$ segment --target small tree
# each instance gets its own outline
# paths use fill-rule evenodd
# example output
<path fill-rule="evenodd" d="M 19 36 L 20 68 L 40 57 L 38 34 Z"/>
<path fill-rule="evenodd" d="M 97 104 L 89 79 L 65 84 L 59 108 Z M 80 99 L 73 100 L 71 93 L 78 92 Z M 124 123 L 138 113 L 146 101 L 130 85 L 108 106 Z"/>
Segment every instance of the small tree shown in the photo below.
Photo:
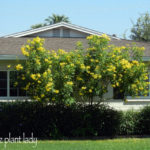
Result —
<path fill-rule="evenodd" d="M 137 20 L 136 24 L 134 24 L 131 30 L 131 39 L 139 41 L 150 41 L 150 16 L 148 12 L 140 16 Z"/>
<path fill-rule="evenodd" d="M 77 50 L 69 52 L 59 49 L 58 52 L 45 50 L 43 47 L 44 40 L 37 37 L 32 41 L 28 41 L 27 45 L 22 47 L 22 51 L 23 55 L 27 58 L 25 62 L 21 64 L 16 65 L 16 70 L 20 72 L 20 76 L 18 78 L 18 83 L 22 85 L 24 90 L 27 90 L 29 96 L 33 99 L 45 102 L 65 103 L 69 104 L 81 100 L 88 101 L 92 104 L 94 97 L 98 96 L 100 102 L 104 99 L 103 95 L 107 92 L 109 84 L 113 87 L 117 87 L 120 91 L 126 94 L 129 94 L 134 96 L 140 94 L 146 95 L 147 91 L 146 88 L 149 83 L 144 81 L 147 79 L 147 70 L 145 65 L 142 61 L 142 52 L 144 48 L 140 48 L 134 45 L 130 47 L 117 47 L 113 45 L 108 45 L 110 38 L 105 35 L 98 36 L 92 35 L 86 38 L 89 42 L 89 48 L 85 50 L 80 42 L 78 43 Z"/>

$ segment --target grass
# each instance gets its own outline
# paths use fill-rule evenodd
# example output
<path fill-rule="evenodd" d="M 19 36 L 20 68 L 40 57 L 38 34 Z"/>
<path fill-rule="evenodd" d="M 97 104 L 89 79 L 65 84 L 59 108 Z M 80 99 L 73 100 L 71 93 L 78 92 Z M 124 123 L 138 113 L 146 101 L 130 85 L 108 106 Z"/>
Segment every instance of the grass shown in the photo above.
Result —
<path fill-rule="evenodd" d="M 137 138 L 130 138 L 126 139 L 122 139 L 104 140 L 78 140 L 80 141 L 75 140 L 71 141 L 67 140 L 56 141 L 58 140 L 52 141 L 38 141 L 37 143 L 37 147 L 33 148 L 32 146 L 36 145 L 35 144 L 27 143 L 10 143 L 6 144 L 6 148 L 3 146 L 5 145 L 4 143 L 0 143 L 0 150 L 150 150 L 150 138 L 141 138 L 143 139 Z"/>

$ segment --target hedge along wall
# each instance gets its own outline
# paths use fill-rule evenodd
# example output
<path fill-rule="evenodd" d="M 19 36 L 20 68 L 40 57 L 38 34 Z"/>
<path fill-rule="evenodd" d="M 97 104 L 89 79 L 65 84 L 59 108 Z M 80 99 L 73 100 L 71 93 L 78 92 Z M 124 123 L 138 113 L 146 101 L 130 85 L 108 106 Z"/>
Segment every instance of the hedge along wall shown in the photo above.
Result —
<path fill-rule="evenodd" d="M 118 135 L 150 134 L 150 107 L 146 107 L 139 112 L 135 112 L 131 111 L 127 112 L 123 112 L 117 111 L 112 109 L 107 106 L 102 105 L 96 106 L 92 106 L 74 105 L 70 106 L 60 105 L 42 105 L 41 103 L 33 102 L 17 102 L 13 103 L 0 103 L 0 137 L 8 137 L 9 132 L 14 137 L 22 136 L 23 132 L 29 137 L 33 131 L 34 136 L 40 138 L 51 138 L 58 139 L 68 137 L 66 138 L 77 137 L 89 137 L 106 136 L 110 137 Z"/>
<path fill-rule="evenodd" d="M 8 137 L 9 131 L 13 137 L 21 135 L 25 132 L 26 136 L 30 136 L 33 131 L 34 136 L 41 138 L 53 138 L 72 137 L 76 137 L 99 136 L 112 136 L 117 134 L 121 119 L 121 113 L 118 112 L 103 105 L 97 106 L 89 106 L 75 105 L 71 106 L 59 105 L 46 105 L 44 106 L 40 103 L 30 102 L 32 103 L 27 102 L 17 103 L 0 103 L 0 110 L 1 108 L 0 115 L 0 137 Z"/>

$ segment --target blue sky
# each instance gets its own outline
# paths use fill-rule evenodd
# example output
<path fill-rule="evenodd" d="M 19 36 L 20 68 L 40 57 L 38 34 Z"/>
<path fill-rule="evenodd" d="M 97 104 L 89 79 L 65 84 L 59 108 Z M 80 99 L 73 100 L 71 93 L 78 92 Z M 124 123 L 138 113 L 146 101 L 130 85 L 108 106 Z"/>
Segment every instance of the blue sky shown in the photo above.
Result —
<path fill-rule="evenodd" d="M 130 35 L 130 30 L 132 26 L 131 19 L 135 22 L 139 15 L 144 13 L 150 10 L 150 0 L 11 0 L 0 0 L 0 36 L 21 31 L 29 29 L 31 25 L 38 23 L 42 23 L 45 19 L 53 13 L 58 14 L 63 14 L 69 17 L 72 23 L 78 25 L 103 32 L 109 34 L 115 34 L 120 37 L 121 37 L 126 30 L 127 35 Z"/>

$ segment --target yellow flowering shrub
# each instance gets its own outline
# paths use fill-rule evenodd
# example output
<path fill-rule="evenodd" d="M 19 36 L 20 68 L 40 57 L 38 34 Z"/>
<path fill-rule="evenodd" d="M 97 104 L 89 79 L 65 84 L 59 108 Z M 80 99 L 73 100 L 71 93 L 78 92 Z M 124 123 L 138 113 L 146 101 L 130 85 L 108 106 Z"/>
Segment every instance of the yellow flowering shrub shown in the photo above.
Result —
<path fill-rule="evenodd" d="M 146 65 L 142 62 L 142 57 L 144 48 L 142 46 L 141 48 L 136 46 L 137 45 L 126 46 L 128 47 L 123 46 L 119 47 L 114 45 L 109 45 L 110 38 L 106 35 L 98 36 L 92 35 L 86 38 L 89 42 L 89 48 L 87 48 L 84 52 L 84 63 L 80 63 L 80 66 L 77 71 L 75 84 L 78 92 L 78 97 L 85 99 L 91 102 L 92 102 L 94 97 L 97 96 L 99 97 L 99 100 L 103 100 L 103 97 L 106 92 L 108 92 L 108 86 L 110 85 L 115 88 L 119 88 L 119 92 L 122 92 L 123 96 L 129 95 L 134 96 L 139 95 L 139 93 L 143 95 L 146 95 L 148 91 L 147 90 L 148 82 L 145 81 L 147 77 L 147 69 Z M 136 85 L 136 87 L 134 86 L 132 85 Z"/>
<path fill-rule="evenodd" d="M 109 45 L 110 38 L 104 34 L 100 36 L 92 35 L 87 37 L 89 44 L 89 48 L 84 49 L 81 42 L 78 42 L 76 50 L 69 52 L 59 49 L 58 51 L 50 50 L 52 51 L 47 50 L 43 47 L 44 41 L 38 37 L 32 40 L 33 41 L 28 40 L 28 44 L 22 47 L 22 51 L 23 55 L 27 58 L 26 61 L 21 64 L 16 65 L 15 69 L 20 72 L 20 76 L 17 83 L 21 84 L 31 98 L 39 101 L 57 103 L 65 103 L 70 104 L 77 101 L 83 100 L 92 102 L 94 97 L 98 96 L 101 101 L 104 95 L 107 91 L 109 85 L 115 88 L 119 88 L 121 92 L 125 95 L 129 94 L 134 96 L 140 94 L 146 95 L 147 93 L 146 88 L 148 84 L 147 79 L 147 70 L 145 65 L 142 61 L 142 55 L 144 48 L 137 47 L 136 45 L 128 46 L 127 47 L 123 46 L 119 47 L 114 45 Z"/>

